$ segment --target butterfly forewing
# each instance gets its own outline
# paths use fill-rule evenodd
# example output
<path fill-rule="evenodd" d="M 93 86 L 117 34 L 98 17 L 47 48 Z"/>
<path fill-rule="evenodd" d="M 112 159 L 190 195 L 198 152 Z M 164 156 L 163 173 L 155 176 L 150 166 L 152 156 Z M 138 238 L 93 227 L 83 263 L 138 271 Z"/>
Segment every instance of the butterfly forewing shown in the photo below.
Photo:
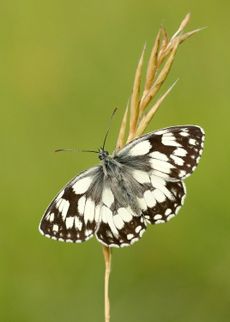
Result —
<path fill-rule="evenodd" d="M 196 126 L 174 126 L 150 133 L 140 138 L 135 140 L 129 144 L 117 154 L 122 159 L 127 159 L 131 157 L 133 162 L 137 162 L 145 160 L 144 162 L 150 166 L 147 170 L 158 176 L 162 177 L 169 181 L 182 180 L 194 171 L 200 159 L 203 150 L 204 132 L 200 127 Z"/>
<path fill-rule="evenodd" d="M 40 224 L 40 232 L 46 236 L 57 240 L 71 242 L 82 242 L 92 237 L 95 232 L 97 223 L 98 223 L 100 211 L 100 202 L 93 200 L 90 194 L 93 185 L 97 184 L 97 178 L 99 171 L 99 167 L 96 167 L 84 172 L 71 181 L 56 197 L 49 206 L 44 215 Z"/>

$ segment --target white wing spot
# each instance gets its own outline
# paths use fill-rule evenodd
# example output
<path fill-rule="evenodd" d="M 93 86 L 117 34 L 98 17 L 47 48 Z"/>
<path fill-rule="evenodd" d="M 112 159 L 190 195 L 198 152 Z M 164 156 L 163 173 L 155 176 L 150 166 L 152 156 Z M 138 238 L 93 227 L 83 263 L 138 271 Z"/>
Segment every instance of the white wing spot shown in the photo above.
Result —
<path fill-rule="evenodd" d="M 73 243 L 74 241 L 70 239 L 66 239 L 66 242 L 69 243 Z M 70 236 L 68 237 L 71 237 L 71 234 L 69 234 Z"/>
<path fill-rule="evenodd" d="M 143 227 L 139 225 L 139 227 L 138 225 L 135 229 L 135 232 L 138 234 L 142 228 Z"/>
<path fill-rule="evenodd" d="M 101 205 L 100 204 L 96 206 L 95 211 L 95 221 L 98 222 L 99 222 L 100 218 Z"/>
<path fill-rule="evenodd" d="M 111 207 L 112 203 L 113 205 L 114 200 L 114 196 L 112 192 L 109 188 L 105 187 L 102 194 L 102 201 L 107 207 Z"/>
<path fill-rule="evenodd" d="M 69 207 L 70 204 L 69 201 L 68 201 L 64 199 L 60 199 L 57 203 L 56 206 L 61 214 L 62 216 L 63 221 L 65 221 L 65 220 Z"/>
<path fill-rule="evenodd" d="M 53 230 L 54 232 L 58 232 L 59 228 L 57 224 L 54 224 L 53 226 Z"/>
<path fill-rule="evenodd" d="M 186 195 L 184 195 L 181 200 L 181 205 L 185 204 L 184 203 L 184 202 Z"/>
<path fill-rule="evenodd" d="M 128 234 L 127 237 L 128 240 L 130 240 L 135 236 L 132 234 Z"/>
<path fill-rule="evenodd" d="M 175 163 L 176 165 L 183 166 L 184 162 L 185 161 L 181 158 L 177 156 L 173 155 L 171 155 L 171 157 Z"/>
<path fill-rule="evenodd" d="M 167 156 L 167 155 L 164 154 L 157 151 L 153 152 L 148 155 L 151 156 L 153 158 L 164 161 L 168 161 L 169 160 Z"/>
<path fill-rule="evenodd" d="M 101 212 L 101 216 L 102 220 L 104 223 L 108 223 L 109 226 L 114 236 L 118 236 L 119 234 L 119 233 L 114 222 L 113 217 L 112 211 L 107 207 L 106 206 L 102 206 Z"/>
<path fill-rule="evenodd" d="M 181 144 L 177 142 L 175 137 L 173 135 L 169 136 L 166 135 L 168 134 L 165 134 L 163 135 L 161 140 L 163 145 L 170 146 L 176 146 L 181 147 Z"/>
<path fill-rule="evenodd" d="M 84 213 L 85 208 L 86 198 L 87 197 L 83 196 L 78 200 L 78 210 L 79 214 L 83 215 Z"/>
<path fill-rule="evenodd" d="M 173 153 L 173 154 L 177 156 L 181 156 L 182 157 L 187 155 L 187 151 L 185 149 L 181 148 L 178 148 L 174 150 Z"/>
<path fill-rule="evenodd" d="M 143 209 L 143 211 L 147 210 L 147 206 L 145 201 L 144 198 L 137 198 L 138 203 L 142 211 Z"/>
<path fill-rule="evenodd" d="M 168 208 L 167 208 L 165 212 L 166 217 L 167 216 L 172 213 L 172 209 Z"/>
<path fill-rule="evenodd" d="M 166 198 L 165 194 L 158 189 L 155 189 L 153 192 L 153 194 L 156 200 L 160 203 L 165 201 L 166 199 Z"/>
<path fill-rule="evenodd" d="M 169 130 L 168 129 L 165 129 L 155 132 L 156 135 L 161 135 L 169 132 Z"/>
<path fill-rule="evenodd" d="M 118 214 L 114 216 L 113 219 L 115 225 L 118 229 L 122 229 L 124 227 L 124 223 L 120 215 Z"/>
<path fill-rule="evenodd" d="M 154 223 L 157 224 L 165 223 L 165 221 L 163 220 L 158 220 Z"/>
<path fill-rule="evenodd" d="M 151 175 L 151 182 L 154 187 L 157 188 L 161 189 L 163 185 L 163 188 L 166 184 L 166 181 L 162 178 L 159 177 L 155 175 Z"/>
<path fill-rule="evenodd" d="M 80 232 L 82 230 L 82 226 L 83 226 L 82 222 L 80 221 L 78 217 L 75 217 L 75 228 L 79 230 Z"/>
<path fill-rule="evenodd" d="M 175 137 L 173 133 L 169 131 L 170 132 L 168 132 L 164 134 L 163 133 L 163 137 L 165 137 L 166 139 L 166 137 L 171 139 L 175 139 Z"/>
<path fill-rule="evenodd" d="M 169 177 L 167 174 L 157 170 L 154 170 L 152 171 L 153 175 L 166 179 L 170 178 Z"/>
<path fill-rule="evenodd" d="M 179 134 L 182 136 L 186 137 L 189 136 L 189 133 L 185 131 L 181 131 Z"/>
<path fill-rule="evenodd" d="M 167 218 L 167 221 L 169 221 L 174 217 L 176 216 L 174 214 L 170 214 Z"/>
<path fill-rule="evenodd" d="M 121 243 L 119 247 L 123 248 L 124 247 L 130 246 L 130 244 L 128 243 L 122 243 L 122 245 Z"/>
<path fill-rule="evenodd" d="M 51 213 L 49 219 L 50 222 L 53 222 L 54 220 L 54 213 Z"/>
<path fill-rule="evenodd" d="M 134 178 L 140 183 L 142 184 L 145 183 L 150 183 L 150 179 L 148 174 L 146 172 L 138 170 L 134 170 L 132 173 Z"/>
<path fill-rule="evenodd" d="M 143 141 L 142 141 L 133 146 L 130 150 L 129 153 L 132 156 L 137 156 L 144 155 L 148 153 L 152 146 L 150 142 L 147 140 Z"/>
<path fill-rule="evenodd" d="M 189 144 L 194 145 L 196 145 L 196 140 L 192 138 L 189 139 Z"/>
<path fill-rule="evenodd" d="M 143 233 L 144 235 L 145 229 L 142 229 L 139 234 L 140 237 L 142 237 Z"/>
<path fill-rule="evenodd" d="M 110 230 L 107 230 L 106 233 L 107 236 L 111 238 L 113 238 L 113 236 Z"/>
<path fill-rule="evenodd" d="M 154 220 L 158 220 L 162 218 L 162 215 L 158 214 L 154 216 Z"/>
<path fill-rule="evenodd" d="M 140 239 L 138 238 L 133 238 L 130 243 L 131 245 L 138 241 Z"/>
<path fill-rule="evenodd" d="M 93 200 L 89 197 L 90 198 L 87 198 L 85 206 L 84 215 L 84 220 L 87 225 L 88 220 L 89 222 L 93 222 L 94 218 L 95 204 Z"/>
<path fill-rule="evenodd" d="M 179 177 L 184 177 L 186 175 L 186 171 L 184 170 L 180 170 L 179 173 Z"/>
<path fill-rule="evenodd" d="M 85 236 L 88 237 L 92 234 L 92 230 L 90 229 L 87 230 L 86 228 L 85 232 Z"/>
<path fill-rule="evenodd" d="M 178 206 L 175 211 L 175 214 L 177 214 L 181 208 L 181 206 Z"/>
<path fill-rule="evenodd" d="M 66 222 L 66 227 L 67 229 L 71 229 L 73 227 L 74 223 L 74 218 L 72 215 L 71 217 L 67 217 L 66 220 L 65 224 Z"/>
<path fill-rule="evenodd" d="M 164 173 L 169 174 L 171 171 L 171 169 L 175 168 L 174 165 L 171 164 L 167 162 L 155 159 L 151 159 L 150 162 L 153 169 L 156 170 L 160 171 Z"/>
<path fill-rule="evenodd" d="M 156 200 L 153 194 L 150 190 L 148 190 L 144 192 L 144 198 L 146 203 L 149 208 L 151 208 L 155 206 L 156 204 Z"/>
<path fill-rule="evenodd" d="M 90 185 L 92 182 L 93 178 L 89 176 L 87 177 L 85 177 L 77 181 L 72 187 L 75 193 L 77 194 L 81 194 L 85 193 L 88 189 Z"/>
<path fill-rule="evenodd" d="M 124 222 L 130 222 L 132 220 L 132 216 L 131 214 L 127 209 L 127 208 L 122 207 L 118 209 L 118 213 L 121 217 Z"/>

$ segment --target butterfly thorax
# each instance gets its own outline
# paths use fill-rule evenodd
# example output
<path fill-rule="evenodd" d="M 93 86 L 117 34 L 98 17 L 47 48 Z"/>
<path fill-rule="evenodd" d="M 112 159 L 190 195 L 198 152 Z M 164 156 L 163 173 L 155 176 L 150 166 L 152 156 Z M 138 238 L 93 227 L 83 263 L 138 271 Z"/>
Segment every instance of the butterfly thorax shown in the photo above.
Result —
<path fill-rule="evenodd" d="M 103 181 L 103 185 L 111 190 L 113 194 L 119 201 L 116 206 L 119 207 L 126 207 L 130 206 L 130 208 L 134 211 L 136 215 L 140 215 L 140 210 L 137 203 L 137 197 L 140 197 L 143 193 L 142 187 L 133 177 L 130 171 L 130 168 L 123 164 L 118 161 L 117 159 L 110 155 L 107 155 L 102 161 Z"/>

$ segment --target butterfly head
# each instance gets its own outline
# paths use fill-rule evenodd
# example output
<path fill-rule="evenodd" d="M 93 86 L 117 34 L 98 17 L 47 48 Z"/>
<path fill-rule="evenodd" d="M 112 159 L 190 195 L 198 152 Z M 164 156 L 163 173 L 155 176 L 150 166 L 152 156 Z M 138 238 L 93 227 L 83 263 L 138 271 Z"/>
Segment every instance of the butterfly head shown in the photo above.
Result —
<path fill-rule="evenodd" d="M 105 160 L 108 156 L 109 155 L 108 151 L 106 151 L 102 148 L 100 148 L 98 152 L 98 156 L 100 160 Z"/>

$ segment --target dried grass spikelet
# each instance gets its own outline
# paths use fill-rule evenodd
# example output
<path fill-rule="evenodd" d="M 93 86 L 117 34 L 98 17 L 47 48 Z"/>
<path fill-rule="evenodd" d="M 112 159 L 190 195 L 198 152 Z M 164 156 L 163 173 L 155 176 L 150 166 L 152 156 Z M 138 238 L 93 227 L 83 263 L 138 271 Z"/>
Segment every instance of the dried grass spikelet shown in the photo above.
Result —
<path fill-rule="evenodd" d="M 153 45 L 147 67 L 144 86 L 142 93 L 141 92 L 141 80 L 143 72 L 142 69 L 145 50 L 145 45 L 140 57 L 135 74 L 132 92 L 130 100 L 127 105 L 124 116 L 122 120 L 116 146 L 116 149 L 121 149 L 126 143 L 143 134 L 143 133 L 161 104 L 170 92 L 175 84 L 171 85 L 167 91 L 149 108 L 149 104 L 156 96 L 166 80 L 174 61 L 179 45 L 181 44 L 190 37 L 202 29 L 198 29 L 185 33 L 184 30 L 190 19 L 190 14 L 188 13 L 182 21 L 178 29 L 170 39 L 167 32 L 163 27 L 160 28 Z M 126 136 L 127 129 L 129 134 Z M 129 121 L 128 118 L 128 111 L 129 113 Z"/>

